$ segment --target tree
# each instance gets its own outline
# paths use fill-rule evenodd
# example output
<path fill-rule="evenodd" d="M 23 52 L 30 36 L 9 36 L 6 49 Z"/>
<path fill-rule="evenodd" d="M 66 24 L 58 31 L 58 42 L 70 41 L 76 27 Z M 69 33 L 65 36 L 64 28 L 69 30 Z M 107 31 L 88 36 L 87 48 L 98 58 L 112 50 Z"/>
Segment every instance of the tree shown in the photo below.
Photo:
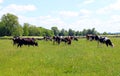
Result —
<path fill-rule="evenodd" d="M 16 28 L 19 27 L 18 17 L 12 14 L 8 13 L 6 14 L 4 14 L 1 19 L 1 21 L 5 27 L 4 29 L 5 31 L 5 35 L 9 36 L 13 35 L 15 34 L 13 34 L 15 30 L 16 32 Z"/>
<path fill-rule="evenodd" d="M 59 35 L 59 31 L 57 27 L 52 27 L 51 29 L 54 33 L 55 36 Z"/>
<path fill-rule="evenodd" d="M 5 27 L 3 23 L 1 21 L 0 24 L 0 36 L 4 36 L 5 34 Z"/>
<path fill-rule="evenodd" d="M 22 36 L 23 34 L 23 29 L 21 25 L 17 25 L 17 26 L 18 27 L 14 28 L 14 33 L 13 31 L 12 36 Z"/>
<path fill-rule="evenodd" d="M 30 25 L 29 30 L 29 36 L 40 36 L 40 32 L 39 28 L 33 25 Z"/>
<path fill-rule="evenodd" d="M 28 23 L 24 23 L 23 29 L 24 33 L 23 34 L 24 36 L 28 36 L 29 34 L 29 24 Z"/>
<path fill-rule="evenodd" d="M 103 32 L 103 35 L 108 35 L 108 33 L 107 32 Z"/>
<path fill-rule="evenodd" d="M 79 31 L 76 31 L 75 34 L 77 36 L 81 35 L 80 34 Z"/>
<path fill-rule="evenodd" d="M 69 29 L 68 34 L 70 36 L 74 36 L 75 35 L 75 31 L 71 29 Z"/>
<path fill-rule="evenodd" d="M 91 32 L 92 30 L 92 34 L 98 34 L 98 32 L 94 29 L 96 28 L 92 28 Z"/>
<path fill-rule="evenodd" d="M 64 29 L 62 29 L 59 34 L 59 36 L 66 36 L 66 30 Z"/>

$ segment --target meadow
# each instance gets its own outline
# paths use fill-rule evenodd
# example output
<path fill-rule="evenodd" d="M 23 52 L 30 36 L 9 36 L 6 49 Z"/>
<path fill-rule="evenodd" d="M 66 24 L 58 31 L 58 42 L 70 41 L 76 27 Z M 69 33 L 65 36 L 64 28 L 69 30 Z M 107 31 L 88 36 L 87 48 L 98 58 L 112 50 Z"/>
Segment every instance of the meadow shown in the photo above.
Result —
<path fill-rule="evenodd" d="M 112 38 L 112 42 L 113 42 L 115 46 L 114 48 L 110 47 L 106 47 L 105 45 L 97 46 L 97 42 L 93 41 L 92 42 L 88 41 L 85 40 L 87 39 L 81 38 L 83 39 L 79 39 L 79 41 L 72 41 L 72 45 L 66 45 L 63 43 L 62 43 L 59 45 L 53 45 L 51 41 L 45 42 L 47 41 L 38 41 L 39 45 L 38 47 L 32 47 L 34 46 L 27 47 L 29 46 L 24 46 L 20 48 L 17 48 L 17 46 L 13 46 L 12 41 L 13 40 L 6 40 L 4 39 L 0 40 L 0 76 L 120 76 L 120 38 Z"/>

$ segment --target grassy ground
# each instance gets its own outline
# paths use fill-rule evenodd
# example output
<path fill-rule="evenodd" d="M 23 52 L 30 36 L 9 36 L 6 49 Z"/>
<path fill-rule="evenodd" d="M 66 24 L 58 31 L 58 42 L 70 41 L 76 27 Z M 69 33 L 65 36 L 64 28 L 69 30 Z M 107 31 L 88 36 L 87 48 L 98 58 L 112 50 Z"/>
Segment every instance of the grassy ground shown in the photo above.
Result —
<path fill-rule="evenodd" d="M 59 45 L 53 45 L 52 42 L 40 41 L 38 41 L 39 45 L 38 47 L 34 47 L 30 46 L 31 47 L 24 46 L 21 48 L 17 48 L 17 47 L 12 45 L 12 41 L 10 40 L 0 40 L 0 76 L 120 76 L 120 39 L 118 38 L 113 38 L 112 40 L 115 46 L 114 48 L 108 47 L 107 47 L 104 45 L 97 47 L 97 44 L 94 40 L 93 42 L 87 41 L 84 39 L 79 39 L 79 41 L 78 42 L 74 41 L 73 40 L 72 45 L 66 45 L 63 43 Z"/>

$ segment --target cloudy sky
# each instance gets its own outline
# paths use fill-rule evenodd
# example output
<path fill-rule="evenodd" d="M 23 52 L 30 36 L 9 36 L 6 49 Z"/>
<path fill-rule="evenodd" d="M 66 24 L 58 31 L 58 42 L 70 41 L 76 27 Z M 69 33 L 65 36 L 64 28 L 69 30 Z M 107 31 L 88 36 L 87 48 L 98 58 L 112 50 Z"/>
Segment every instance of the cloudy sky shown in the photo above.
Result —
<path fill-rule="evenodd" d="M 60 29 L 64 28 L 64 29 L 68 30 L 70 28 L 77 31 L 77 30 L 82 31 L 84 28 L 87 29 L 95 28 L 98 32 L 120 32 L 120 0 L 0 0 L 0 19 L 2 15 L 7 13 L 11 13 L 19 17 L 19 21 L 22 26 L 24 22 L 25 23 L 28 23 L 34 25 L 39 26 L 50 29 L 51 27 L 56 26 Z"/>

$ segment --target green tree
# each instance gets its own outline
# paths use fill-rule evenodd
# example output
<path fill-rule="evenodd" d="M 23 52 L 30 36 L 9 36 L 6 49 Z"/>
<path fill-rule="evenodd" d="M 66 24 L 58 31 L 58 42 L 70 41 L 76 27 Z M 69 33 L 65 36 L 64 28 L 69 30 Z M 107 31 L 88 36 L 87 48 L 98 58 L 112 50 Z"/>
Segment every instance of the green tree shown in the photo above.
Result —
<path fill-rule="evenodd" d="M 22 36 L 23 34 L 23 29 L 21 25 L 17 25 L 17 26 L 18 27 L 14 28 L 14 33 L 13 31 L 12 36 Z"/>
<path fill-rule="evenodd" d="M 41 37 L 42 36 L 53 36 L 54 34 L 52 30 L 46 29 L 42 27 L 39 27 Z"/>
<path fill-rule="evenodd" d="M 6 14 L 5 14 L 2 16 L 1 21 L 5 27 L 4 29 L 5 31 L 5 35 L 9 36 L 14 35 L 14 31 L 18 30 L 15 28 L 19 27 L 18 17 L 12 14 L 8 13 Z"/>
<path fill-rule="evenodd" d="M 69 29 L 68 34 L 70 36 L 74 36 L 75 35 L 75 31 L 71 29 Z"/>
<path fill-rule="evenodd" d="M 59 34 L 59 36 L 65 36 L 65 31 L 66 33 L 65 29 L 62 29 Z"/>
<path fill-rule="evenodd" d="M 76 36 L 79 36 L 80 34 L 79 30 L 78 32 L 77 30 L 75 33 Z"/>
<path fill-rule="evenodd" d="M 59 31 L 57 27 L 52 27 L 51 29 L 54 33 L 55 36 L 59 35 Z"/>
<path fill-rule="evenodd" d="M 5 34 L 5 27 L 3 23 L 1 21 L 0 24 L 0 36 L 4 36 Z"/>
<path fill-rule="evenodd" d="M 103 35 L 108 35 L 108 33 L 107 32 L 103 32 Z"/>
<path fill-rule="evenodd" d="M 33 25 L 30 25 L 29 30 L 29 36 L 40 36 L 40 32 L 39 28 Z"/>
<path fill-rule="evenodd" d="M 29 34 L 29 24 L 28 23 L 24 23 L 23 29 L 24 33 L 23 34 L 24 36 L 28 36 Z"/>

